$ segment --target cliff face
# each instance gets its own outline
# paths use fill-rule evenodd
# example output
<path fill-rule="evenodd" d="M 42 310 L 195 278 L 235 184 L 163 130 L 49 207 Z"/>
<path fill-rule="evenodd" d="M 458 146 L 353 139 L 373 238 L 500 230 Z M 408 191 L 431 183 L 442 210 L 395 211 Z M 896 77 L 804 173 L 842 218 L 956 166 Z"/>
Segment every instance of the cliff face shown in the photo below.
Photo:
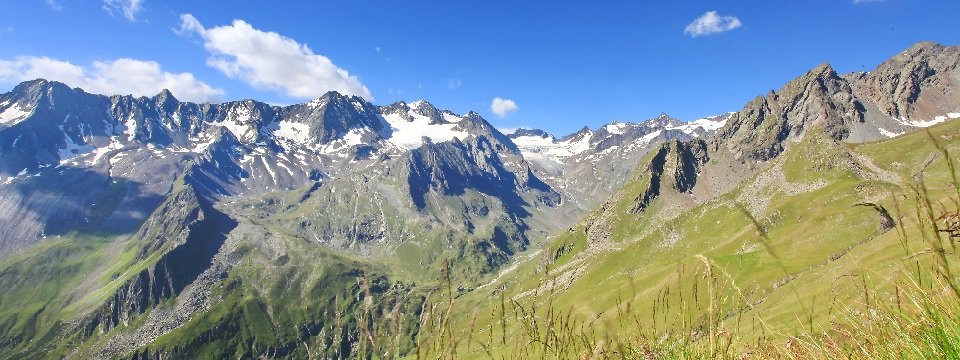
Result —
<path fill-rule="evenodd" d="M 700 169 L 709 159 L 706 142 L 700 139 L 688 142 L 672 141 L 662 145 L 654 154 L 645 169 L 638 174 L 647 187 L 635 198 L 633 205 L 628 212 L 634 214 L 642 212 L 650 203 L 664 192 L 669 191 L 680 193 L 689 193 L 696 184 Z"/>
<path fill-rule="evenodd" d="M 728 117 L 725 125 L 707 139 L 708 161 L 704 161 L 687 181 L 694 184 L 704 184 L 694 192 L 700 202 L 722 194 L 753 174 L 811 132 L 822 134 L 836 142 L 861 142 L 881 139 L 916 130 L 960 115 L 960 93 L 956 89 L 960 82 L 960 47 L 947 47 L 930 43 L 919 43 L 888 60 L 869 73 L 854 73 L 841 76 L 828 64 L 822 64 L 786 84 L 778 90 L 756 98 Z M 649 164 L 642 166 L 652 185 L 659 184 L 661 175 L 657 165 L 664 160 L 664 156 L 654 156 Z M 632 211 L 643 209 L 661 193 L 654 186 L 639 194 Z M 707 179 L 699 179 L 702 173 L 709 175 Z"/>
<path fill-rule="evenodd" d="M 90 315 L 84 329 L 86 337 L 98 330 L 104 333 L 117 326 L 127 324 L 134 318 L 146 312 L 163 301 L 177 296 L 205 270 L 211 266 L 211 261 L 225 240 L 225 235 L 236 223 L 212 207 L 189 185 L 184 185 L 181 189 L 165 201 L 147 220 L 136 235 L 141 246 L 137 256 L 139 261 L 149 263 L 147 267 L 124 282 L 107 301 Z"/>
<path fill-rule="evenodd" d="M 748 162 L 769 160 L 783 152 L 787 141 L 802 137 L 806 131 L 815 128 L 823 129 L 836 140 L 844 140 L 850 135 L 853 124 L 863 122 L 865 111 L 864 107 L 854 95 L 851 86 L 843 79 L 827 64 L 823 64 L 783 86 L 778 92 L 771 91 L 766 97 L 759 97 L 750 102 L 740 111 L 732 115 L 725 126 L 710 140 L 715 149 L 723 148 L 741 161 Z"/>
<path fill-rule="evenodd" d="M 874 103 L 883 114 L 898 119 L 931 120 L 948 113 L 960 111 L 960 91 L 957 87 L 960 83 L 960 47 L 948 47 L 929 42 L 921 42 L 907 49 L 881 64 L 872 72 L 851 75 L 852 86 L 858 95 Z"/>
<path fill-rule="evenodd" d="M 946 47 L 930 43 L 919 43 L 878 66 L 874 72 L 839 75 L 828 63 L 821 64 L 776 90 L 752 100 L 739 111 L 728 116 L 725 125 L 708 137 L 685 142 L 671 141 L 654 150 L 640 164 L 630 183 L 587 220 L 591 232 L 590 241 L 601 243 L 610 235 L 603 219 L 623 215 L 611 206 L 621 199 L 633 199 L 631 205 L 624 211 L 628 214 L 641 214 L 658 198 L 670 210 L 659 220 L 667 220 L 698 204 L 719 197 L 768 167 L 786 150 L 813 134 L 835 142 L 864 142 L 890 137 L 919 129 L 960 115 L 960 94 L 956 89 L 960 82 L 960 47 Z"/>

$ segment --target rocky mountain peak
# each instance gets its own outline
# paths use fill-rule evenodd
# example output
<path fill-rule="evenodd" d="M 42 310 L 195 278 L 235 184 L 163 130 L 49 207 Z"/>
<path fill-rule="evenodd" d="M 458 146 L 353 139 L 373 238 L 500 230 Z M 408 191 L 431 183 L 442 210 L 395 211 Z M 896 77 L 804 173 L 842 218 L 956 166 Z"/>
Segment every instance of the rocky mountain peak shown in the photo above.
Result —
<path fill-rule="evenodd" d="M 409 105 L 403 101 L 398 101 L 389 105 L 381 106 L 380 108 L 381 112 L 386 114 L 395 113 L 407 118 L 411 117 L 405 112 L 410 109 Z"/>
<path fill-rule="evenodd" d="M 418 100 L 409 104 L 410 109 L 415 113 L 426 117 L 430 119 L 429 124 L 433 125 L 440 124 L 449 123 L 444 118 L 444 117 L 440 110 L 439 110 L 430 103 L 426 101 L 422 100 Z"/>
<path fill-rule="evenodd" d="M 543 130 L 539 129 L 532 129 L 518 128 L 512 133 L 507 135 L 509 138 L 514 139 L 521 137 L 530 136 L 544 138 L 548 138 L 552 136 Z"/>
<path fill-rule="evenodd" d="M 153 99 L 159 108 L 167 112 L 170 112 L 176 109 L 177 105 L 179 104 L 179 100 L 173 95 L 171 91 L 167 89 L 163 89 L 162 91 L 153 97 Z"/>
<path fill-rule="evenodd" d="M 823 62 L 816 67 L 809 71 L 808 70 L 808 74 L 814 74 L 819 77 L 825 77 L 823 78 L 833 77 L 837 77 L 837 74 L 835 70 L 829 62 Z"/>
<path fill-rule="evenodd" d="M 930 120 L 948 113 L 960 111 L 960 91 L 955 90 L 960 83 L 960 47 L 947 47 L 931 42 L 920 42 L 903 51 L 880 65 L 872 72 L 852 79 L 852 85 L 858 95 L 872 101 L 884 115 L 897 119 L 912 120 Z"/>
<path fill-rule="evenodd" d="M 164 88 L 156 95 L 153 97 L 156 99 L 164 101 L 169 100 L 178 101 L 173 94 L 169 89 Z"/>
<path fill-rule="evenodd" d="M 912 57 L 931 54 L 938 53 L 948 48 L 938 43 L 928 41 L 920 41 L 907 49 L 894 58 L 901 58 L 905 56 Z"/>
<path fill-rule="evenodd" d="M 776 92 L 772 91 L 765 97 L 759 97 L 747 104 L 743 110 L 730 116 L 730 120 L 726 126 L 720 130 L 714 142 L 724 143 L 741 160 L 768 160 L 783 151 L 786 139 L 799 137 L 809 130 L 817 128 L 821 129 L 837 140 L 842 140 L 850 134 L 852 122 L 863 122 L 865 108 L 856 98 L 850 86 L 828 63 L 822 63 L 799 77 L 789 82 Z"/>
<path fill-rule="evenodd" d="M 648 127 L 654 127 L 659 128 L 672 127 L 676 126 L 681 125 L 681 121 L 665 113 L 662 113 L 656 117 L 642 122 L 641 124 L 645 125 Z"/>
<path fill-rule="evenodd" d="M 304 104 L 291 106 L 283 109 L 283 119 L 288 121 L 307 124 L 309 128 L 309 135 L 321 143 L 327 143 L 339 139 L 352 129 L 359 128 L 366 128 L 373 132 L 378 134 L 383 132 L 387 126 L 379 119 L 380 109 L 357 96 L 347 96 L 335 91 L 331 91 L 326 93 L 321 97 Z"/>
<path fill-rule="evenodd" d="M 33 92 L 43 91 L 50 82 L 44 79 L 41 78 L 22 82 L 14 87 L 12 91 L 13 93 L 22 94 Z"/>
<path fill-rule="evenodd" d="M 475 136 L 480 136 L 487 137 L 494 145 L 499 150 L 504 150 L 519 156 L 519 149 L 507 136 L 502 133 L 487 121 L 478 113 L 471 111 L 463 116 L 461 121 L 458 122 L 455 128 Z"/>
<path fill-rule="evenodd" d="M 576 132 L 567 135 L 558 140 L 563 141 L 578 140 L 583 138 L 592 134 L 592 130 L 587 126 L 585 126 Z"/>
<path fill-rule="evenodd" d="M 341 92 L 331 90 L 323 94 L 318 100 L 323 100 L 324 102 L 328 102 L 332 101 L 337 102 L 337 101 L 341 102 L 345 102 L 350 100 L 350 96 L 339 93 Z"/>
<path fill-rule="evenodd" d="M 452 112 L 438 109 L 430 103 L 424 100 L 419 100 L 409 103 L 403 101 L 399 101 L 387 106 L 383 106 L 379 107 L 381 113 L 386 114 L 392 114 L 399 117 L 407 122 L 411 122 L 416 121 L 415 116 L 421 116 L 427 118 L 430 125 L 448 124 L 452 122 L 448 120 L 454 118 L 458 119 L 461 117 Z"/>
<path fill-rule="evenodd" d="M 24 104 L 29 103 L 38 104 L 39 101 L 44 100 L 48 102 L 53 102 L 68 97 L 72 94 L 84 92 L 79 89 L 74 89 L 61 82 L 54 81 L 50 81 L 43 79 L 38 79 L 24 82 L 16 86 L 11 93 L 14 97 L 18 98 L 17 102 Z"/>

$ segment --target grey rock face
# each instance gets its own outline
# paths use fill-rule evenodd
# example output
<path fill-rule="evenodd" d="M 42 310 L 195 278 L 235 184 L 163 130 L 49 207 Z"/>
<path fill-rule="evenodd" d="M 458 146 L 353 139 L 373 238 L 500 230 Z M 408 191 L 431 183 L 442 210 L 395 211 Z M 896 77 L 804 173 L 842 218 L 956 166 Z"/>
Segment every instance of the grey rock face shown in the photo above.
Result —
<path fill-rule="evenodd" d="M 679 193 L 688 193 L 694 188 L 701 168 L 709 159 L 706 142 L 701 139 L 684 142 L 674 140 L 660 146 L 654 153 L 650 161 L 638 175 L 645 178 L 643 183 L 647 185 L 641 194 L 634 200 L 634 204 L 628 212 L 634 214 L 642 212 L 646 207 L 664 191 L 670 190 Z"/>
<path fill-rule="evenodd" d="M 513 139 L 525 136 L 531 136 L 538 137 L 546 139 L 551 137 L 551 135 L 544 131 L 539 129 L 527 129 L 521 128 L 514 131 L 513 133 L 508 135 L 509 138 Z"/>
<path fill-rule="evenodd" d="M 548 183 L 562 193 L 567 202 L 568 213 L 576 219 L 608 197 L 631 176 L 643 157 L 663 144 L 672 140 L 687 141 L 710 135 L 727 122 L 728 114 L 702 119 L 692 122 L 683 122 L 664 113 L 657 117 L 638 123 L 613 122 L 594 130 L 586 128 L 558 139 L 540 130 L 521 129 L 510 135 L 511 139 L 520 146 L 524 156 L 536 173 Z"/>
<path fill-rule="evenodd" d="M 744 162 L 767 160 L 779 154 L 789 142 L 803 136 L 806 131 L 822 131 L 837 140 L 858 142 L 882 139 L 933 124 L 937 118 L 945 120 L 953 113 L 960 112 L 960 94 L 956 90 L 960 80 L 960 47 L 947 47 L 930 43 L 919 43 L 880 65 L 870 73 L 857 73 L 840 76 L 827 64 L 823 64 L 787 84 L 778 91 L 753 100 L 740 111 L 732 115 L 729 122 L 712 140 L 714 147 L 723 147 Z"/>
<path fill-rule="evenodd" d="M 881 64 L 874 71 L 865 74 L 861 73 L 851 77 L 851 83 L 858 95 L 874 103 L 881 113 L 893 118 L 907 118 L 929 120 L 942 115 L 960 110 L 960 90 L 956 90 L 960 82 L 960 47 L 948 47 L 928 42 L 921 42 L 904 51 Z"/>
<path fill-rule="evenodd" d="M 99 309 L 88 315 L 83 328 L 84 336 L 88 337 L 95 331 L 105 333 L 117 326 L 127 324 L 134 318 L 166 299 L 177 295 L 211 265 L 213 255 L 217 253 L 227 234 L 237 223 L 214 209 L 187 184 L 180 191 L 174 194 L 151 215 L 137 233 L 135 242 L 141 246 L 136 257 L 141 260 L 160 254 L 159 260 L 124 283 Z"/>
<path fill-rule="evenodd" d="M 696 203 L 706 201 L 726 192 L 767 164 L 790 146 L 810 133 L 818 133 L 835 142 L 858 142 L 876 140 L 919 129 L 960 115 L 954 113 L 960 104 L 955 94 L 960 48 L 920 43 L 878 66 L 875 72 L 839 75 L 827 64 L 822 64 L 765 96 L 757 97 L 738 112 L 729 115 L 725 125 L 714 134 L 705 138 L 705 145 L 696 141 L 688 144 L 697 150 L 685 155 L 680 148 L 668 152 L 677 158 L 677 169 L 691 168 L 668 176 L 663 164 L 673 162 L 663 153 L 658 153 L 641 166 L 639 174 L 651 184 L 643 193 L 637 194 L 633 212 L 643 211 L 655 198 L 663 197 L 664 182 L 672 182 L 671 193 L 691 192 Z M 681 208 L 690 204 L 678 201 Z"/>
<path fill-rule="evenodd" d="M 331 91 L 319 98 L 308 103 L 290 106 L 282 109 L 282 120 L 294 122 L 306 122 L 309 126 L 309 135 L 321 143 L 326 144 L 343 137 L 350 129 L 368 129 L 374 134 L 380 134 L 390 129 L 379 117 L 380 113 L 379 108 L 356 96 L 346 96 Z"/>
<path fill-rule="evenodd" d="M 788 83 L 777 92 L 772 91 L 765 97 L 759 97 L 748 103 L 744 109 L 732 115 L 726 126 L 720 129 L 713 143 L 724 147 L 738 158 L 747 161 L 764 161 L 776 156 L 784 150 L 786 140 L 802 136 L 807 130 L 818 129 L 826 132 L 833 138 L 841 140 L 850 135 L 851 123 L 863 122 L 865 109 L 858 99 L 853 95 L 852 88 L 827 64 L 822 64 L 804 75 Z"/>

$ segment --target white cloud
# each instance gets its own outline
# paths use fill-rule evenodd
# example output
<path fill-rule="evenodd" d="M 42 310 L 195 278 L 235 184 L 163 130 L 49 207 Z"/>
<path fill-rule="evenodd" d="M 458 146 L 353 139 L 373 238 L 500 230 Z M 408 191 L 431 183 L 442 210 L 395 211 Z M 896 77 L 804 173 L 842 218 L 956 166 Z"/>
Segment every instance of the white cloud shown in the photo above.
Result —
<path fill-rule="evenodd" d="M 64 8 L 63 4 L 59 1 L 55 0 L 45 0 L 46 5 L 52 9 L 52 10 L 59 11 L 63 10 Z"/>
<path fill-rule="evenodd" d="M 331 90 L 350 95 L 356 95 L 372 101 L 371 92 L 363 85 L 357 77 L 338 67 L 327 57 L 315 53 L 308 47 L 278 33 L 262 31 L 241 20 L 234 20 L 232 25 L 206 28 L 191 14 L 181 14 L 181 27 L 175 31 L 182 35 L 196 33 L 203 39 L 205 48 L 210 54 L 206 64 L 219 70 L 229 77 L 240 79 L 257 88 L 279 91 L 285 95 L 298 98 L 316 98 Z"/>
<path fill-rule="evenodd" d="M 853 3 L 856 4 L 860 4 L 878 2 L 882 2 L 885 0 L 853 0 Z"/>
<path fill-rule="evenodd" d="M 167 88 L 181 100 L 200 102 L 217 101 L 223 96 L 224 90 L 213 87 L 197 79 L 190 73 L 172 73 L 163 71 L 157 62 L 123 58 L 105 62 L 97 61 L 89 69 L 68 62 L 46 57 L 21 56 L 10 60 L 0 60 L 0 82 L 14 83 L 41 78 L 62 82 L 73 87 L 79 87 L 89 92 L 109 95 L 118 94 L 131 94 L 137 96 L 152 96 Z"/>
<path fill-rule="evenodd" d="M 448 87 L 450 90 L 454 90 L 462 86 L 462 80 L 459 78 L 452 78 L 448 80 Z"/>
<path fill-rule="evenodd" d="M 504 99 L 499 97 L 495 97 L 492 101 L 491 106 L 491 110 L 498 116 L 502 118 L 507 116 L 509 114 L 519 109 L 515 101 L 508 99 Z"/>
<path fill-rule="evenodd" d="M 118 13 L 130 21 L 136 21 L 137 14 L 143 10 L 143 4 L 144 0 L 102 0 L 103 4 L 103 9 L 113 16 L 115 12 Z"/>
<path fill-rule="evenodd" d="M 685 28 L 684 32 L 692 37 L 704 36 L 729 31 L 741 27 L 742 23 L 739 19 L 733 16 L 721 16 L 715 11 L 708 11 L 700 17 L 696 19 Z"/>

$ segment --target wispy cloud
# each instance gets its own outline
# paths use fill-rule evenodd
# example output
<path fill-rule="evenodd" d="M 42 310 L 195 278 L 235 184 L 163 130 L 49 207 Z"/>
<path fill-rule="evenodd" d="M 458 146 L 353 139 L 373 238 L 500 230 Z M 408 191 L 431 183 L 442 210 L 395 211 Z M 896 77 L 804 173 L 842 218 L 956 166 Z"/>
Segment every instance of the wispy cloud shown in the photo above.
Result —
<path fill-rule="evenodd" d="M 62 11 L 64 8 L 63 3 L 57 0 L 45 0 L 45 4 L 53 10 L 58 11 Z"/>
<path fill-rule="evenodd" d="M 491 111 L 499 117 L 503 118 L 515 111 L 518 110 L 518 106 L 514 100 L 508 99 L 504 99 L 499 97 L 495 97 L 492 101 L 491 106 Z"/>
<path fill-rule="evenodd" d="M 450 78 L 452 79 L 448 79 L 448 87 L 450 90 L 454 90 L 462 86 L 462 80 L 459 78 Z"/>
<path fill-rule="evenodd" d="M 334 64 L 329 58 L 315 53 L 306 45 L 274 32 L 262 31 L 241 20 L 234 20 L 231 25 L 206 28 L 191 14 L 182 14 L 180 28 L 175 31 L 182 35 L 197 34 L 203 39 L 205 49 L 209 52 L 208 65 L 219 70 L 229 77 L 239 79 L 257 88 L 272 90 L 296 98 L 316 98 L 331 90 L 350 95 L 356 95 L 372 101 L 371 91 L 360 82 L 359 78 Z"/>
<path fill-rule="evenodd" d="M 103 9 L 111 15 L 118 14 L 132 22 L 137 20 L 137 15 L 144 9 L 143 4 L 144 0 L 102 0 L 103 4 Z"/>
<path fill-rule="evenodd" d="M 688 25 L 683 32 L 693 37 L 704 36 L 733 30 L 742 26 L 741 22 L 737 17 L 731 16 L 721 16 L 715 11 L 708 11 Z"/>
<path fill-rule="evenodd" d="M 164 89 L 170 90 L 174 95 L 183 100 L 200 102 L 215 101 L 223 97 L 224 91 L 200 81 L 191 73 L 174 73 L 163 71 L 158 62 L 123 58 L 104 62 L 98 61 L 93 63 L 92 67 L 84 67 L 60 60 L 47 57 L 21 56 L 10 60 L 0 60 L 0 82 L 14 83 L 41 78 L 49 80 L 59 81 L 74 87 L 79 87 L 89 92 L 108 95 L 121 94 L 130 94 L 138 96 L 152 96 Z"/>
<path fill-rule="evenodd" d="M 882 2 L 886 0 L 853 0 L 851 1 L 855 4 L 860 4 L 871 3 Z"/>

